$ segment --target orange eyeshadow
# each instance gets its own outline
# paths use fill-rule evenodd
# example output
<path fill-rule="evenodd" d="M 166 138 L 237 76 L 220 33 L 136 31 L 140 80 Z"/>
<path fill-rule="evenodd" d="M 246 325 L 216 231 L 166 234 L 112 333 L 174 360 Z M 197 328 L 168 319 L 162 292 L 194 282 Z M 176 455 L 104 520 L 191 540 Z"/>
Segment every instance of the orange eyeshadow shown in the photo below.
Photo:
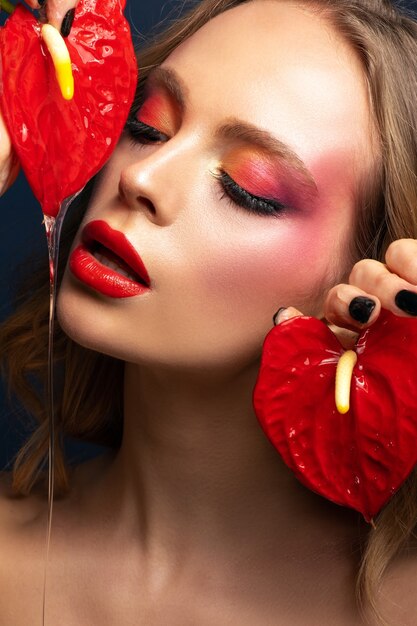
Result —
<path fill-rule="evenodd" d="M 170 106 L 165 97 L 159 93 L 154 93 L 147 97 L 138 112 L 137 115 L 138 120 L 158 130 L 163 133 L 169 134 L 169 129 L 172 128 L 172 115 L 170 115 Z"/>

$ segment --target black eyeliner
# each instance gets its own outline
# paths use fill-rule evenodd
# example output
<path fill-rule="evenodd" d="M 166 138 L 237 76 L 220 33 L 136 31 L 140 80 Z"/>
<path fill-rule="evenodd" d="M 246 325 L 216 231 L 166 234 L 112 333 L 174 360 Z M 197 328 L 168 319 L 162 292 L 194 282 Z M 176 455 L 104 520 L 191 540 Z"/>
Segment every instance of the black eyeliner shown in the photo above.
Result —
<path fill-rule="evenodd" d="M 134 117 L 129 117 L 125 125 L 125 131 L 130 135 L 133 144 L 139 143 L 146 144 L 147 142 L 151 143 L 161 141 L 165 141 L 168 137 L 156 129 L 152 127 L 145 124 Z"/>
<path fill-rule="evenodd" d="M 221 199 L 225 198 L 235 205 L 245 209 L 250 212 L 262 216 L 277 217 L 289 208 L 277 201 L 262 198 L 249 193 L 238 185 L 226 172 L 223 171 L 215 176 L 219 183 L 221 190 Z M 157 142 L 164 142 L 170 138 L 156 129 L 138 120 L 137 111 L 129 117 L 125 125 L 125 132 L 129 135 L 131 144 L 134 146 L 141 144 L 147 145 Z"/>
<path fill-rule="evenodd" d="M 255 213 L 262 215 L 267 215 L 275 217 L 287 210 L 288 207 L 276 201 L 263 198 L 251 194 L 242 188 L 225 172 L 221 172 L 219 178 L 221 181 L 222 187 L 231 200 L 240 206 L 243 206 Z"/>

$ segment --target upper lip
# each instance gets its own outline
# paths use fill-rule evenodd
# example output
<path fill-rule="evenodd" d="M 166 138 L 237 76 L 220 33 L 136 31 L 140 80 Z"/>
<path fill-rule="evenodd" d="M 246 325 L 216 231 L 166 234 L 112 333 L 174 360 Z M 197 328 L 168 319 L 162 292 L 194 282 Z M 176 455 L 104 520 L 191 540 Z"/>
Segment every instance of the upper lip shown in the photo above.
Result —
<path fill-rule="evenodd" d="M 112 228 L 104 220 L 95 220 L 87 224 L 82 231 L 82 241 L 86 246 L 90 246 L 94 242 L 98 242 L 115 254 L 128 265 L 139 278 L 149 286 L 151 281 L 145 266 L 141 258 L 136 250 L 123 233 Z"/>

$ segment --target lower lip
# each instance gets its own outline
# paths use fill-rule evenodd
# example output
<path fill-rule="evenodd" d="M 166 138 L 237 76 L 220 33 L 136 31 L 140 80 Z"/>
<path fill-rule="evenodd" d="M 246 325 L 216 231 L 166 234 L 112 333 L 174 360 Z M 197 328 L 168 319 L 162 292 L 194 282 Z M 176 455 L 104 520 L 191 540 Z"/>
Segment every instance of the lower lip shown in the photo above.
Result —
<path fill-rule="evenodd" d="M 73 275 L 83 283 L 104 295 L 113 298 L 126 298 L 141 295 L 150 291 L 150 288 L 134 281 L 122 275 L 98 262 L 89 250 L 83 245 L 79 245 L 71 254 L 69 260 L 69 267 Z"/>

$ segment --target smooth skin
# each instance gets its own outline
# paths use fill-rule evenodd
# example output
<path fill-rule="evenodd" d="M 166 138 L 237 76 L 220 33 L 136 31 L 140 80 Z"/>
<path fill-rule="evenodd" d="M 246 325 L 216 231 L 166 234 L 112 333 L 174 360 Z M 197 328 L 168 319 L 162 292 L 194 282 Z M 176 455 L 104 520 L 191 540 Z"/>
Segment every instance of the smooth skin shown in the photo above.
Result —
<path fill-rule="evenodd" d="M 52 551 L 48 578 L 47 623 L 63 625 L 178 626 L 191 625 L 360 626 L 354 602 L 354 580 L 358 556 L 355 546 L 360 520 L 356 514 L 331 504 L 300 486 L 259 429 L 251 402 L 263 337 L 271 329 L 274 312 L 287 305 L 346 327 L 349 298 L 364 293 L 397 312 L 393 301 L 384 301 L 387 284 L 393 294 L 405 285 L 416 292 L 417 275 L 412 268 L 417 242 L 399 241 L 389 248 L 386 266 L 367 260 L 352 267 L 343 244 L 353 233 L 355 206 L 352 189 L 372 168 L 376 148 L 371 144 L 367 93 L 360 65 L 346 44 L 318 17 L 289 3 L 256 0 L 217 16 L 171 54 L 162 66 L 179 76 L 189 93 L 185 110 L 181 110 L 162 86 L 153 85 L 153 95 L 160 108 L 154 122 L 164 136 L 157 142 L 134 146 L 123 136 L 105 170 L 73 246 L 78 244 L 84 224 L 99 218 L 125 233 L 144 261 L 153 283 L 148 295 L 118 300 L 106 298 L 77 281 L 67 268 L 59 296 L 58 315 L 64 330 L 79 343 L 125 360 L 124 437 L 120 450 L 79 466 L 73 473 L 74 488 L 69 498 L 55 502 Z M 279 218 L 256 215 L 221 198 L 213 172 L 219 167 L 237 170 L 253 146 L 213 137 L 215 128 L 233 116 L 253 123 L 291 145 L 316 179 L 319 196 Z M 7 478 L 0 504 L 2 558 L 0 568 L 0 625 L 26 626 L 40 611 L 44 552 L 45 504 L 39 495 L 15 502 L 7 498 Z M 416 563 L 398 563 L 382 593 L 381 605 L 393 622 L 411 626 L 417 610 L 404 582 L 415 579 Z M 349 320 L 348 332 L 359 328 Z"/>
<path fill-rule="evenodd" d="M 12 185 L 16 178 L 19 171 L 19 164 L 16 156 L 12 148 L 9 136 L 2 116 L 0 111 L 0 196 Z"/>

